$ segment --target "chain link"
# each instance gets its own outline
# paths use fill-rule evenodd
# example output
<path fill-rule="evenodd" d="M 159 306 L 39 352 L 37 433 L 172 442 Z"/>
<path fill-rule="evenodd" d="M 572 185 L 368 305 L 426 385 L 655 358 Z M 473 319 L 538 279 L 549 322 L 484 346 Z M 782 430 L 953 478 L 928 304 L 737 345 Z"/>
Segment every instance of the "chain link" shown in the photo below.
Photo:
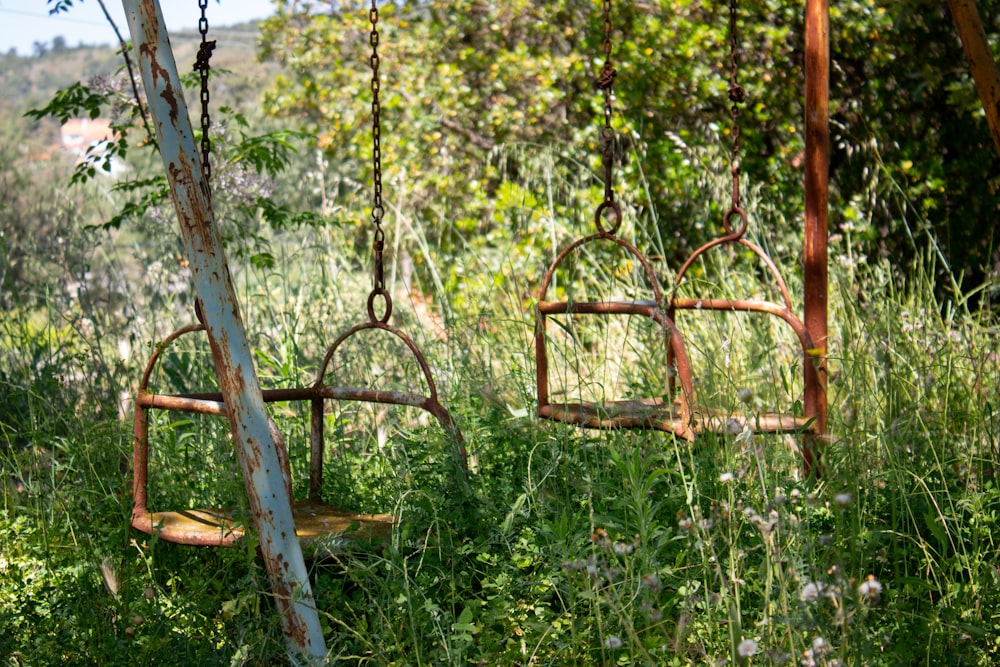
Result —
<path fill-rule="evenodd" d="M 741 208 L 741 201 L 739 181 L 741 171 L 740 144 L 740 128 L 739 119 L 741 112 L 740 106 L 746 99 L 746 91 L 738 81 L 738 52 L 739 48 L 737 26 L 738 0 L 730 0 L 729 7 L 729 27 L 730 71 L 728 97 L 731 103 L 730 116 L 732 121 L 731 130 L 731 171 L 733 180 L 732 199 L 731 206 L 733 210 Z"/>
<path fill-rule="evenodd" d="M 211 120 L 209 110 L 209 103 L 210 99 L 209 86 L 210 58 L 216 46 L 216 41 L 207 39 L 208 29 L 207 10 L 208 0 L 199 0 L 199 7 L 201 12 L 198 27 L 201 37 L 201 42 L 194 65 L 193 70 L 200 73 L 201 126 L 202 132 L 201 146 L 202 152 L 202 168 L 205 182 L 209 183 L 211 179 L 211 166 L 210 162 L 211 142 L 209 131 Z"/>
<path fill-rule="evenodd" d="M 611 19 L 611 0 L 603 0 L 602 7 L 604 35 L 603 44 L 604 62 L 596 82 L 597 88 L 603 92 L 604 125 L 601 130 L 602 150 L 602 161 L 604 172 L 604 201 L 599 210 L 597 222 L 599 229 L 604 229 L 600 216 L 603 212 L 616 218 L 611 231 L 617 228 L 621 218 L 617 207 L 614 203 L 613 170 L 615 154 L 615 133 L 611 125 L 613 110 L 612 99 L 613 85 L 617 72 L 612 63 L 612 39 L 613 27 Z"/>
<path fill-rule="evenodd" d="M 380 36 L 378 29 L 379 13 L 376 0 L 372 0 L 369 15 L 371 25 L 370 40 L 371 49 L 370 64 L 372 75 L 370 86 L 372 97 L 371 109 L 372 113 L 373 171 L 373 199 L 371 216 L 374 224 L 373 247 L 374 262 L 373 273 L 373 289 L 369 298 L 368 315 L 373 321 L 377 319 L 384 323 L 388 321 L 391 311 L 391 300 L 385 288 L 384 271 L 384 260 L 385 234 L 382 224 L 385 213 L 382 196 L 381 141 L 380 68 L 380 58 L 378 51 Z M 385 308 L 382 317 L 376 317 L 372 305 L 377 295 L 384 299 Z"/>

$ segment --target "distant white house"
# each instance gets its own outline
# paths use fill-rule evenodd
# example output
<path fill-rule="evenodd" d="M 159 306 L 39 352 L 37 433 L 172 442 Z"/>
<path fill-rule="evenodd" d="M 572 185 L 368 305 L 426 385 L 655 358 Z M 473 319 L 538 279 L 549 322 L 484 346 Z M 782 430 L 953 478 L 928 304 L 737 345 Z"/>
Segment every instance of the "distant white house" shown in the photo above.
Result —
<path fill-rule="evenodd" d="M 62 150 L 75 156 L 78 162 L 83 161 L 87 155 L 88 150 L 102 142 L 114 140 L 117 134 L 111 127 L 111 120 L 104 118 L 74 118 L 68 120 L 61 128 L 61 146 Z M 125 166 L 119 159 L 112 159 L 110 176 L 116 176 L 124 172 Z M 99 173 L 108 173 L 98 169 Z"/>

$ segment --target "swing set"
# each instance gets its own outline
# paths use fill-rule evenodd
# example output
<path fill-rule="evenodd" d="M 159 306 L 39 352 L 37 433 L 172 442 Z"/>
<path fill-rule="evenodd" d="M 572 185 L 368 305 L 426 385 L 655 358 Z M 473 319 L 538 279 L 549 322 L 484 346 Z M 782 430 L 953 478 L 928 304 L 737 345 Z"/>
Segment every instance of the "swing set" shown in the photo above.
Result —
<path fill-rule="evenodd" d="M 598 429 L 643 429 L 664 431 L 692 441 L 699 433 L 748 428 L 755 431 L 815 436 L 824 434 L 824 406 L 813 405 L 804 415 L 770 412 L 746 416 L 697 406 L 691 363 L 677 321 L 680 311 L 754 312 L 779 318 L 792 329 L 800 349 L 806 395 L 822 395 L 821 358 L 810 330 L 794 312 L 789 291 L 774 262 L 759 245 L 747 239 L 748 217 L 740 199 L 740 106 L 747 95 L 738 80 L 737 2 L 731 0 L 729 10 L 731 153 L 732 195 L 722 222 L 724 233 L 693 251 L 677 272 L 671 289 L 666 295 L 649 259 L 632 243 L 618 235 L 623 214 L 614 189 L 613 83 L 611 2 L 603 2 L 604 62 L 596 84 L 603 94 L 604 125 L 601 129 L 604 197 L 593 214 L 597 232 L 574 241 L 559 251 L 542 278 L 537 305 L 535 340 L 538 417 Z M 461 466 L 466 466 L 466 454 L 458 426 L 438 398 L 436 385 L 422 352 L 405 333 L 389 324 L 393 304 L 384 282 L 383 253 L 385 238 L 382 193 L 378 8 L 373 4 L 370 14 L 373 168 L 373 288 L 367 299 L 367 320 L 338 337 L 328 348 L 312 385 L 301 388 L 262 390 L 264 403 L 304 401 L 310 403 L 309 497 L 292 504 L 297 535 L 307 540 L 331 533 L 351 536 L 386 537 L 394 521 L 390 515 L 353 513 L 324 502 L 322 492 L 324 449 L 324 416 L 328 401 L 355 401 L 417 407 L 429 412 L 453 439 Z M 549 324 L 554 316 L 639 316 L 657 324 L 657 345 L 645 354 L 661 361 L 660 387 L 649 396 L 597 401 L 554 401 L 553 394 L 569 395 L 553 385 L 550 377 Z M 226 416 L 222 392 L 163 395 L 150 390 L 150 380 L 164 350 L 180 336 L 206 330 L 203 322 L 174 331 L 157 346 L 142 375 L 137 396 L 135 422 L 133 527 L 161 539 L 184 544 L 230 546 L 244 534 L 243 526 L 223 510 L 203 509 L 152 512 L 148 509 L 149 463 L 149 414 L 152 409 Z M 327 384 L 325 378 L 330 362 L 344 342 L 353 336 L 378 332 L 395 338 L 403 344 L 419 366 L 426 394 Z M 632 259 L 652 298 L 643 300 L 557 301 L 548 296 L 558 272 L 572 255 L 588 244 L 614 244 Z M 677 294 L 689 270 L 706 252 L 728 245 L 742 246 L 762 262 L 777 288 L 781 301 L 682 297 Z M 204 5 L 199 25 L 203 41 L 194 68 L 201 73 L 202 168 L 207 182 L 210 177 L 208 62 L 216 42 L 208 41 Z M 280 437 L 275 438 L 289 497 L 291 493 L 288 454 Z M 813 272 L 806 275 L 807 291 L 818 278 Z M 806 468 L 812 464 L 811 450 L 806 448 Z"/>
<path fill-rule="evenodd" d="M 202 45 L 195 68 L 201 73 L 202 165 L 193 157 L 198 153 L 158 2 L 123 0 L 160 146 L 198 296 L 196 312 L 199 323 L 177 329 L 154 348 L 140 381 L 135 410 L 132 528 L 178 544 L 229 546 L 244 536 L 248 521 L 216 508 L 159 511 L 150 508 L 150 418 L 153 410 L 228 417 L 261 554 L 271 578 L 291 654 L 324 657 L 325 647 L 299 543 L 325 535 L 385 538 L 397 521 L 391 514 L 345 512 L 323 498 L 325 423 L 332 403 L 348 402 L 417 408 L 434 417 L 453 447 L 457 470 L 466 475 L 466 452 L 459 427 L 439 399 L 432 372 L 421 351 L 405 333 L 389 324 L 393 304 L 384 282 L 382 259 L 385 240 L 381 177 L 378 7 L 372 0 L 370 14 L 373 165 L 373 286 L 366 303 L 367 319 L 342 333 L 328 346 L 311 385 L 261 390 L 211 207 L 208 64 L 214 43 L 207 40 L 206 0 L 200 0 Z M 697 405 L 690 360 L 677 321 L 680 311 L 749 312 L 774 316 L 792 328 L 802 354 L 804 414 L 794 416 L 776 413 L 737 418 L 740 428 L 800 434 L 805 442 L 803 461 L 806 474 L 819 471 L 817 454 L 826 432 L 825 358 L 827 315 L 828 12 L 825 0 L 806 0 L 806 27 L 804 313 L 801 319 L 793 312 L 790 294 L 775 265 L 762 248 L 745 238 L 749 220 L 740 199 L 739 110 L 744 94 L 737 81 L 736 0 L 730 0 L 732 134 L 732 198 L 721 224 L 725 233 L 694 251 L 677 272 L 671 290 L 665 294 L 650 261 L 634 244 L 618 235 L 623 213 L 614 191 L 612 27 L 610 0 L 603 0 L 605 62 L 598 84 L 604 95 L 603 160 L 605 193 L 595 212 L 596 232 L 562 248 L 542 278 L 536 313 L 535 341 L 538 417 L 591 428 L 660 430 L 688 440 L 727 426 L 719 412 Z M 552 397 L 571 395 L 553 388 L 550 376 L 550 321 L 557 316 L 639 317 L 657 326 L 656 343 L 645 355 L 658 366 L 659 385 L 649 396 L 556 402 Z M 566 259 L 580 248 L 607 244 L 630 257 L 650 292 L 651 299 L 556 300 L 548 296 Z M 780 301 L 680 297 L 677 292 L 694 263 L 711 249 L 736 245 L 760 259 L 776 286 Z M 378 335 L 400 344 L 417 366 L 421 391 L 397 391 L 327 381 L 330 370 L 347 340 Z M 165 350 L 185 335 L 206 332 L 220 388 L 216 391 L 162 394 L 150 387 Z M 308 498 L 294 501 L 288 450 L 264 406 L 279 403 L 308 403 L 310 443 Z"/>

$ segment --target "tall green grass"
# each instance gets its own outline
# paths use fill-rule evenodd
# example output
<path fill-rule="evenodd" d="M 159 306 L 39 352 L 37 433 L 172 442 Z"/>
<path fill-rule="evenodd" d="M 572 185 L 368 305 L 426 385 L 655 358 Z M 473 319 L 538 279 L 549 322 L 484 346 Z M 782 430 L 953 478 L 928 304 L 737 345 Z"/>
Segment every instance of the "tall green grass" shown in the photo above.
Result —
<path fill-rule="evenodd" d="M 333 663 L 382 665 L 497 664 L 579 665 L 796 664 L 993 664 L 1000 655 L 999 489 L 1000 428 L 998 339 L 992 315 L 938 303 L 934 295 L 935 255 L 926 254 L 921 271 L 901 279 L 888 264 L 867 265 L 835 245 L 831 267 L 830 432 L 820 480 L 801 477 L 800 442 L 790 436 L 707 435 L 690 444 L 656 432 L 590 432 L 534 419 L 533 291 L 548 256 L 513 242 L 471 252 L 462 274 L 433 253 L 425 255 L 443 290 L 419 299 L 397 291 L 398 321 L 428 354 L 441 390 L 469 442 L 474 472 L 467 484 L 456 474 L 446 435 L 406 414 L 330 416 L 341 427 L 330 464 L 330 494 L 355 507 L 399 513 L 402 523 L 385 547 L 313 561 L 311 575 Z M 131 422 L 117 402 L 131 392 L 153 340 L 190 319 L 177 292 L 151 285 L 131 317 L 109 317 L 16 307 L 0 323 L 0 457 L 4 480 L 0 519 L 0 652 L 12 664 L 269 664 L 284 661 L 284 647 L 264 572 L 251 539 L 232 550 L 192 549 L 129 533 Z M 261 376 L 272 387 L 308 382 L 332 336 L 363 319 L 367 277 L 332 244 L 315 241 L 312 230 L 269 239 L 283 272 L 248 268 L 236 272 Z M 724 409 L 768 410 L 793 406 L 802 387 L 793 341 L 782 327 L 740 316 L 690 313 L 680 322 L 693 354 L 700 399 Z M 235 461 L 219 426 L 161 414 L 154 426 L 158 503 L 243 502 Z M 706 262 L 697 287 L 735 296 L 762 293 L 750 270 L 722 255 Z M 162 382 L 212 383 L 205 350 L 181 346 L 164 359 Z M 274 414 L 303 473 L 303 415 L 282 408 Z M 395 352 L 360 348 L 350 358 L 387 378 Z M 618 351 L 634 330 L 610 328 L 589 349 Z M 437 334 L 417 305 L 442 314 L 446 336 Z M 601 372 L 628 372 L 633 356 L 616 354 L 593 357 L 626 365 Z M 169 269 L 146 280 L 171 284 Z M 802 291 L 793 271 L 789 282 L 794 295 Z"/>

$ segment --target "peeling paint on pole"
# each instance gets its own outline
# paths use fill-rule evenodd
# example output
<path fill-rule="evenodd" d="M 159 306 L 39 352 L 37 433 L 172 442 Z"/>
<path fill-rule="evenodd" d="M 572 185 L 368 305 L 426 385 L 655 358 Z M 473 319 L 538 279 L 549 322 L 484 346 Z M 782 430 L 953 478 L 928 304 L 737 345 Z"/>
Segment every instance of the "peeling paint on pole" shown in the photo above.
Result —
<path fill-rule="evenodd" d="M 174 202 L 180 224 L 185 250 L 194 278 L 231 427 L 237 447 L 254 522 L 293 663 L 317 661 L 325 657 L 326 649 L 301 550 L 295 533 L 290 498 L 284 477 L 285 473 L 269 423 L 239 309 L 211 205 L 211 193 L 202 176 L 202 169 L 176 66 L 158 0 L 122 0 L 124 6 Z"/>

